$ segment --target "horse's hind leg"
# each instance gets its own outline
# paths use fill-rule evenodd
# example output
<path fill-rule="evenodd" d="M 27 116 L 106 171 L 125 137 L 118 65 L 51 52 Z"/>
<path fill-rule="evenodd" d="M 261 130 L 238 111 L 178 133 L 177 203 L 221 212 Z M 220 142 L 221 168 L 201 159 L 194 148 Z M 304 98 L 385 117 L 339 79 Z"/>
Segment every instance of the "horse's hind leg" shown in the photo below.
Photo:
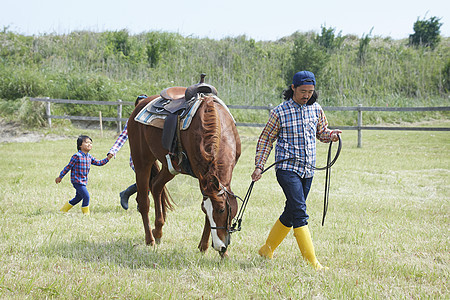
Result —
<path fill-rule="evenodd" d="M 155 240 L 150 229 L 149 218 L 148 214 L 149 212 L 149 203 L 150 205 L 148 194 L 148 186 L 150 174 L 151 163 L 148 167 L 140 168 L 140 170 L 136 170 L 136 181 L 138 189 L 137 196 L 137 200 L 139 208 L 139 211 L 141 214 L 143 222 L 145 235 L 145 240 L 146 244 L 152 246 L 155 244 Z"/>
<path fill-rule="evenodd" d="M 152 180 L 151 186 L 151 190 L 154 201 L 155 215 L 155 227 L 152 231 L 154 237 L 157 243 L 159 243 L 162 236 L 162 228 L 165 223 L 166 209 L 162 201 L 162 195 L 166 183 L 174 178 L 174 175 L 171 174 L 166 167 L 163 167 L 159 174 Z"/>

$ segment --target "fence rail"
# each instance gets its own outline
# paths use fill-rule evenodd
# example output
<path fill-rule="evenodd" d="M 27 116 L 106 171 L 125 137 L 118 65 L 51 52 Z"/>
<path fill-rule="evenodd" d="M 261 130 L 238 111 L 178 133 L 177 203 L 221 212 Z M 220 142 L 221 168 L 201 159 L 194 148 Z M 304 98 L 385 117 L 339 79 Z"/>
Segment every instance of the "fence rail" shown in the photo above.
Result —
<path fill-rule="evenodd" d="M 46 117 L 51 128 L 51 119 L 63 119 L 89 121 L 102 121 L 117 122 L 117 131 L 122 132 L 122 122 L 126 122 L 128 118 L 122 118 L 122 110 L 123 106 L 135 105 L 133 102 L 119 100 L 115 101 L 70 100 L 66 99 L 34 98 L 30 98 L 30 101 L 37 101 L 46 102 Z M 434 107 L 365 107 L 361 105 L 350 107 L 322 107 L 324 111 L 355 111 L 358 113 L 357 118 L 357 126 L 338 126 L 342 130 L 358 130 L 358 147 L 362 147 L 362 130 L 394 130 L 417 131 L 450 131 L 450 127 L 417 127 L 395 126 L 363 126 L 362 111 L 385 111 L 390 112 L 419 111 L 450 111 L 450 106 Z M 117 106 L 117 117 L 110 117 L 72 116 L 60 116 L 51 114 L 51 103 L 68 104 L 93 105 L 100 105 Z M 252 106 L 230 105 L 227 108 L 234 109 L 238 109 L 265 110 L 269 113 L 273 108 L 273 106 Z M 258 123 L 236 123 L 237 126 L 256 127 L 262 127 L 266 124 Z M 338 127 L 329 127 L 333 129 Z"/>

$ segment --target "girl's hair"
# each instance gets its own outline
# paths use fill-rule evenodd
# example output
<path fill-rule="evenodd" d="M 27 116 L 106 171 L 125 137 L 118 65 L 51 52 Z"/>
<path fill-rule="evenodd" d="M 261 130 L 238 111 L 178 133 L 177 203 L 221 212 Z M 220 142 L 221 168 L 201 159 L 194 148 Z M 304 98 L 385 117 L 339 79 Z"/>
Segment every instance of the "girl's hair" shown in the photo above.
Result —
<path fill-rule="evenodd" d="M 284 100 L 288 100 L 292 98 L 293 98 L 293 94 L 294 92 L 291 86 L 291 85 L 286 89 L 284 90 L 282 95 L 283 95 Z M 307 105 L 312 105 L 318 99 L 318 95 L 315 89 L 313 93 L 313 94 L 309 100 L 308 99 Z M 299 86 L 294 85 L 294 89 L 295 88 Z"/>
<path fill-rule="evenodd" d="M 80 150 L 81 148 L 82 143 L 87 139 L 91 140 L 92 143 L 92 139 L 89 136 L 85 135 L 80 135 L 77 139 L 77 149 Z"/>

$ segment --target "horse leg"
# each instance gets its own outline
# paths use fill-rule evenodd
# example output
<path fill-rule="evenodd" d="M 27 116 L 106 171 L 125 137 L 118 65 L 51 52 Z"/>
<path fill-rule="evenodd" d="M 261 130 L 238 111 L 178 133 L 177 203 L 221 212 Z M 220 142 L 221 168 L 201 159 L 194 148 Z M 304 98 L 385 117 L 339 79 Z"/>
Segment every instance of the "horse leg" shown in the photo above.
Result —
<path fill-rule="evenodd" d="M 201 252 L 206 252 L 209 246 L 209 239 L 211 231 L 210 224 L 207 216 L 205 216 L 205 223 L 201 239 L 199 244 L 198 247 Z"/>
<path fill-rule="evenodd" d="M 152 246 L 155 244 L 155 240 L 150 229 L 151 229 L 149 222 L 149 215 L 148 217 L 149 209 L 149 204 L 148 189 L 150 173 L 150 169 L 151 165 L 150 166 L 140 171 L 136 170 L 136 181 L 138 190 L 137 195 L 137 200 L 139 208 L 139 211 L 141 214 L 143 222 L 145 235 L 145 240 L 146 244 Z"/>
<path fill-rule="evenodd" d="M 153 235 L 155 238 L 157 243 L 159 244 L 162 237 L 162 228 L 165 223 L 166 213 L 166 209 L 163 204 L 162 199 L 162 194 L 166 183 L 174 178 L 174 175 L 171 174 L 166 167 L 163 167 L 159 174 L 154 178 L 151 184 L 151 190 L 154 201 L 155 217 L 155 227 L 152 231 Z"/>

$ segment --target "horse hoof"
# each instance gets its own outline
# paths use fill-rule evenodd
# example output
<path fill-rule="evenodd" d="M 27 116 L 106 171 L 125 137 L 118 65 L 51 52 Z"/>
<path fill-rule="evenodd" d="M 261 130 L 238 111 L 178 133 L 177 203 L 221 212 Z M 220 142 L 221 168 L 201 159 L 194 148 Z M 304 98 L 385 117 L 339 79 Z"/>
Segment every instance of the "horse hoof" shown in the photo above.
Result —
<path fill-rule="evenodd" d="M 161 238 L 155 238 L 156 245 L 157 243 L 159 245 L 161 242 Z"/>
<path fill-rule="evenodd" d="M 155 239 L 157 244 L 159 244 L 161 240 L 162 236 L 162 232 L 161 232 L 158 234 L 155 230 L 154 228 L 152 231 L 152 234 Z"/>
<path fill-rule="evenodd" d="M 155 240 L 146 240 L 146 245 L 149 246 L 154 246 L 155 244 Z"/>

